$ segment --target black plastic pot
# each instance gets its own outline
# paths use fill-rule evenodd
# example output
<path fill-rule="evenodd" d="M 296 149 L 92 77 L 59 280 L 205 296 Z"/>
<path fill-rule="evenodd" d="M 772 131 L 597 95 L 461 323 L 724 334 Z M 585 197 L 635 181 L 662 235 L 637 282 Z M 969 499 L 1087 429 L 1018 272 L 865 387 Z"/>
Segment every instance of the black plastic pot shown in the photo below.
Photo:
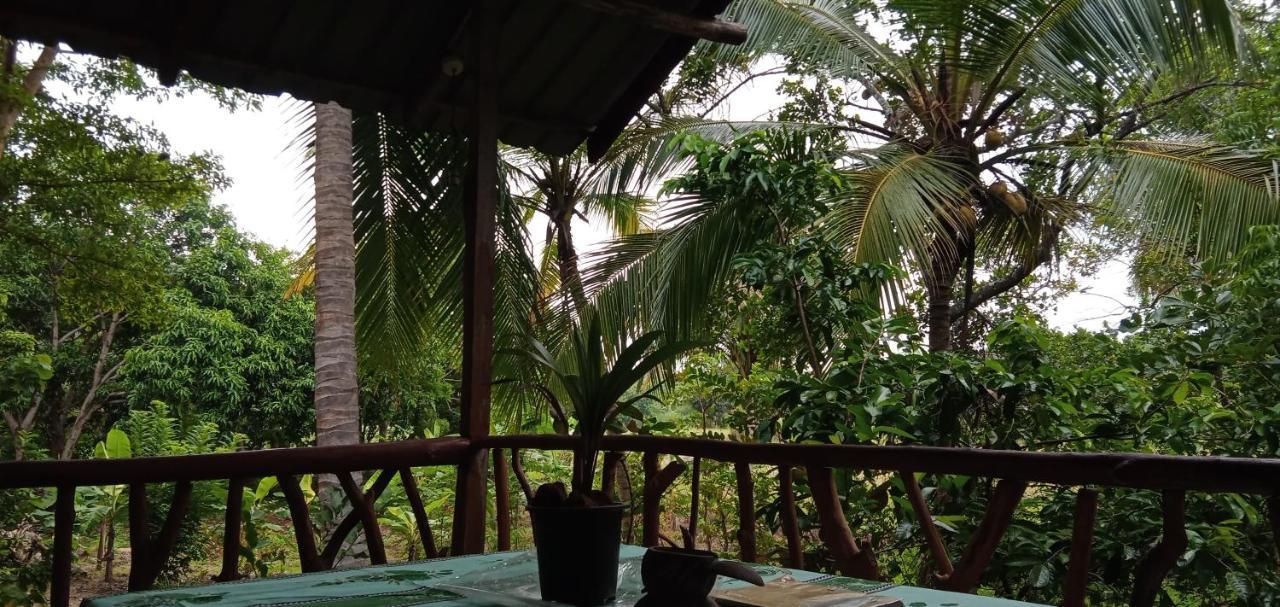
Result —
<path fill-rule="evenodd" d="M 611 601 L 616 596 L 621 524 L 625 506 L 618 504 L 598 507 L 529 507 L 538 564 L 541 595 L 544 600 L 555 601 L 581 607 L 594 607 Z"/>

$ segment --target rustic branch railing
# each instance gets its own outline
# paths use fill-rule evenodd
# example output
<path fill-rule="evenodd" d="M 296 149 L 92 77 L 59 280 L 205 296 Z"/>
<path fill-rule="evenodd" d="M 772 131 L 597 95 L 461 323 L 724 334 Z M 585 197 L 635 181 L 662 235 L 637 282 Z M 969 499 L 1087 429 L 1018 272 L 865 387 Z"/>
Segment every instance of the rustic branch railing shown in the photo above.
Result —
<path fill-rule="evenodd" d="M 1099 487 L 1121 487 L 1162 491 L 1163 535 L 1139 565 L 1130 604 L 1151 606 L 1186 545 L 1186 492 L 1259 494 L 1267 497 L 1271 524 L 1280 536 L 1280 460 L 1103 453 L 1042 453 L 929 447 L 759 444 L 646 436 L 610 436 L 603 439 L 605 484 L 612 493 L 618 468 L 626 469 L 626 454 L 641 453 L 644 484 L 641 493 L 642 544 L 652 546 L 663 540 L 658 527 L 662 496 L 689 468 L 677 457 L 662 467 L 660 455 L 692 457 L 699 472 L 703 458 L 733 464 L 737 483 L 740 559 L 756 559 L 753 464 L 778 467 L 781 529 L 787 543 L 788 566 L 803 567 L 792 471 L 804 468 L 822 528 L 820 535 L 844 574 L 873 578 L 879 574 L 870 543 L 853 535 L 831 478 L 833 467 L 870 471 L 899 476 L 921 528 L 937 586 L 958 591 L 972 591 L 993 557 L 1029 483 L 1078 488 L 1063 603 L 1072 607 L 1084 605 Z M 387 561 L 376 517 L 376 503 L 395 475 L 401 477 L 427 556 L 438 556 L 424 504 L 410 469 L 421 466 L 456 466 L 462 474 L 481 478 L 459 479 L 459 484 L 483 484 L 488 467 L 479 465 L 492 452 L 498 548 L 511 546 L 509 473 L 515 476 L 527 501 L 532 491 L 521 464 L 520 449 L 571 451 L 578 441 L 568 436 L 494 436 L 474 439 L 452 438 L 340 447 L 285 449 L 203 455 L 125 459 L 0 463 L 0 489 L 53 487 L 56 491 L 51 604 L 65 607 L 69 599 L 76 486 L 129 485 L 129 533 L 134 552 L 129 589 L 149 589 L 165 564 L 189 505 L 192 482 L 227 480 L 228 492 L 220 581 L 236 580 L 242 519 L 240 505 L 246 480 L 276 476 L 286 497 L 304 572 L 331 568 L 345 539 L 358 524 L 365 530 L 373 563 Z M 915 474 L 980 476 L 997 481 L 985 514 L 960 559 L 953 564 L 938 533 Z M 298 479 L 299 474 L 336 474 L 352 507 L 320 549 Z M 154 538 L 147 529 L 147 483 L 175 483 L 164 523 Z M 359 471 L 379 471 L 366 492 L 351 473 Z"/>

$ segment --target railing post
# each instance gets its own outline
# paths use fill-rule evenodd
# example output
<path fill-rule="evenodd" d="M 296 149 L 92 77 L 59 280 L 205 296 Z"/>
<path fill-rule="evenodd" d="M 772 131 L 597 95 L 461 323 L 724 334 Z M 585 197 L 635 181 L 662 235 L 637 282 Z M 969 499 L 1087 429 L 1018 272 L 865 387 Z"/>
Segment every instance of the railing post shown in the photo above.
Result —
<path fill-rule="evenodd" d="M 424 554 L 426 558 L 435 558 L 439 556 L 430 526 L 430 521 L 427 514 L 415 479 L 410 468 L 406 467 L 399 470 L 399 476 L 414 515 L 420 538 L 424 548 Z"/>
<path fill-rule="evenodd" d="M 845 575 L 870 580 L 879 579 L 879 572 L 874 560 L 857 545 L 844 513 L 835 484 L 833 472 L 831 468 L 810 466 L 807 470 L 809 484 L 820 520 L 820 536 L 835 558 L 838 569 Z"/>
<path fill-rule="evenodd" d="M 494 473 L 495 499 L 495 514 L 497 530 L 497 550 L 502 551 L 511 550 L 511 530 L 509 484 L 509 480 L 507 462 L 502 449 L 496 448 L 492 453 Z"/>
<path fill-rule="evenodd" d="M 298 480 L 294 475 L 277 475 L 278 483 L 286 499 L 298 549 L 301 568 L 303 572 L 321 571 L 325 569 L 317 551 L 316 541 L 308 508 Z"/>
<path fill-rule="evenodd" d="M 1076 501 L 1067 575 L 1064 588 L 1064 607 L 1083 607 L 1085 603 L 1092 545 L 1098 498 L 1098 491 L 1083 486 L 1078 492 Z"/>
<path fill-rule="evenodd" d="M 131 483 L 129 487 L 128 524 L 131 552 L 131 564 L 127 587 L 128 591 L 138 591 L 146 589 L 145 582 L 146 572 L 149 568 L 149 549 L 150 542 L 148 526 L 148 510 L 146 486 L 144 483 Z"/>
<path fill-rule="evenodd" d="M 988 504 L 983 519 L 974 533 L 969 544 L 960 561 L 960 565 L 946 581 L 947 589 L 959 592 L 970 592 L 975 586 L 989 563 L 1010 523 L 1027 485 L 1026 481 L 1011 479 L 1003 479 L 998 483 Z"/>
<path fill-rule="evenodd" d="M 1162 496 L 1162 537 L 1155 547 L 1150 551 L 1139 565 L 1135 578 L 1134 591 L 1130 602 L 1133 607 L 1149 607 L 1154 604 L 1164 579 L 1176 564 L 1188 545 L 1185 516 L 1185 502 L 1186 492 L 1182 490 L 1164 490 Z"/>
<path fill-rule="evenodd" d="M 56 488 L 55 509 L 55 533 L 53 549 L 53 566 L 50 597 L 50 606 L 55 607 L 68 607 L 70 600 L 73 538 L 75 521 L 75 499 L 76 487 L 69 485 L 63 485 Z"/>
<path fill-rule="evenodd" d="M 220 572 L 213 581 L 222 582 L 233 581 L 239 579 L 238 565 L 243 508 L 243 493 L 245 481 L 243 478 L 233 478 L 228 481 L 226 505 L 224 515 L 224 529 L 222 561 L 222 567 Z"/>
<path fill-rule="evenodd" d="M 642 540 L 642 546 L 647 547 L 657 546 L 659 542 L 659 525 L 658 521 L 660 513 L 659 504 L 660 494 L 655 491 L 658 472 L 658 453 L 650 451 L 643 454 L 643 465 L 644 487 L 642 497 L 642 523 L 643 527 Z"/>
<path fill-rule="evenodd" d="M 793 484 L 793 475 L 791 466 L 781 465 L 778 469 L 780 498 L 781 502 L 780 520 L 783 533 L 787 540 L 788 556 L 788 566 L 793 568 L 804 569 L 803 547 L 799 530 L 795 496 Z"/>
<path fill-rule="evenodd" d="M 687 548 L 696 548 L 700 501 L 701 457 L 694 457 L 692 466 L 691 477 L 691 496 L 689 520 L 687 540 L 689 544 Z"/>
<path fill-rule="evenodd" d="M 756 562 L 754 491 L 754 483 L 749 464 L 743 461 L 734 463 L 737 486 L 739 527 L 738 533 L 740 560 L 744 562 Z"/>
<path fill-rule="evenodd" d="M 922 532 L 926 540 L 926 545 L 935 563 L 939 577 L 943 579 L 949 578 L 954 570 L 942 538 L 936 526 L 920 486 L 912 471 L 902 471 L 899 476 L 903 481 L 908 498 L 917 517 L 920 522 Z"/>
<path fill-rule="evenodd" d="M 354 515 L 357 516 L 364 530 L 371 563 L 375 565 L 385 564 L 387 560 L 384 543 L 378 524 L 373 502 L 377 495 L 372 495 L 367 499 L 351 472 L 343 471 L 337 475 L 350 504 Z M 334 537 L 341 544 L 344 538 Z M 390 478 L 390 473 L 382 472 L 386 477 Z"/>

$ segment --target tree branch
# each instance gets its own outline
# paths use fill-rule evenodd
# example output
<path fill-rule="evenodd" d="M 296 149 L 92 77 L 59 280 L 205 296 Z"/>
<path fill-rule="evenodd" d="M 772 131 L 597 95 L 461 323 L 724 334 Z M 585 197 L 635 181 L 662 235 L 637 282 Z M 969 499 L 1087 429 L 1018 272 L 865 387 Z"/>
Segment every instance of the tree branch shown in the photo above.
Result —
<path fill-rule="evenodd" d="M 1051 258 L 1062 228 L 1059 224 L 1048 228 L 1047 233 L 1043 236 L 1032 260 L 1025 262 L 1003 277 L 991 281 L 975 291 L 971 297 L 955 306 L 951 314 L 953 322 L 962 318 L 971 311 L 993 298 L 1010 290 Z"/>

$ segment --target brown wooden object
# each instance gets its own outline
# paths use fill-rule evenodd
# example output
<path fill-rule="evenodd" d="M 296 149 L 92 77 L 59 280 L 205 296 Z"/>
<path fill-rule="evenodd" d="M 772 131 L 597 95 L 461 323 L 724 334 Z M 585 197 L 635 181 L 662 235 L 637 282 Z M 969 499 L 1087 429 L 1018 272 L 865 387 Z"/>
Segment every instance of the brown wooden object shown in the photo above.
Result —
<path fill-rule="evenodd" d="M 340 483 L 347 497 L 352 509 L 352 513 L 357 515 L 365 533 L 365 539 L 369 553 L 371 563 L 375 565 L 386 564 L 387 560 L 384 543 L 378 523 L 374 505 L 374 500 L 365 496 L 359 484 L 354 478 L 351 472 L 344 471 L 337 474 Z M 382 476 L 391 477 L 385 472 Z M 334 540 L 342 541 L 342 539 L 335 537 Z"/>
<path fill-rule="evenodd" d="M 1064 607 L 1084 607 L 1087 588 L 1093 538 L 1098 502 L 1098 491 L 1083 486 L 1077 493 L 1067 574 L 1064 584 Z"/>
<path fill-rule="evenodd" d="M 72 554 L 75 519 L 75 487 L 65 485 L 57 487 L 54 509 L 54 538 L 52 564 L 53 568 L 50 589 L 50 605 L 54 607 L 68 607 L 70 600 L 70 591 L 72 571 Z"/>
<path fill-rule="evenodd" d="M 410 468 L 405 467 L 399 470 L 401 481 L 412 509 L 420 538 L 424 548 L 424 554 L 426 558 L 437 558 L 439 555 L 430 526 L 430 521 L 425 509 L 418 486 Z"/>
<path fill-rule="evenodd" d="M 276 478 L 287 503 L 298 549 L 301 568 L 303 572 L 321 571 L 326 569 L 317 551 L 316 539 L 305 497 L 299 485 L 298 478 L 291 475 L 281 475 Z"/>
<path fill-rule="evenodd" d="M 1135 577 L 1134 591 L 1130 603 L 1132 607 L 1149 607 L 1155 603 L 1163 581 L 1185 551 L 1188 544 L 1185 515 L 1185 491 L 1177 490 L 1165 490 L 1162 496 L 1162 537 L 1139 565 Z"/>
<path fill-rule="evenodd" d="M 984 517 L 972 536 L 957 568 L 945 581 L 943 585 L 947 589 L 959 592 L 971 592 L 978 582 L 994 554 L 1002 537 L 1007 530 L 1027 485 L 1026 481 L 1005 479 L 998 482 L 988 503 Z"/>
<path fill-rule="evenodd" d="M 362 523 L 364 514 L 361 510 L 355 507 L 355 502 L 352 502 L 352 508 L 346 515 L 334 528 L 320 555 L 321 563 L 325 569 L 332 569 L 339 553 L 349 534 L 354 530 L 356 525 Z M 380 495 L 386 488 L 394 477 L 394 470 L 384 470 L 375 479 L 369 490 L 364 496 L 364 501 L 368 503 L 371 510 Z"/>
<path fill-rule="evenodd" d="M 676 13 L 662 9 L 654 2 L 630 0 L 568 0 L 573 3 L 596 12 L 637 21 L 654 29 L 690 38 L 735 45 L 741 44 L 747 40 L 747 29 L 739 24 L 725 22 L 710 18 L 702 18 Z"/>
<path fill-rule="evenodd" d="M 946 578 L 950 576 L 954 570 L 941 535 L 935 523 L 921 488 L 913 472 L 909 471 L 901 471 L 900 475 L 905 487 L 908 498 L 917 517 L 920 522 L 922 532 L 926 541 L 926 546 L 934 562 L 939 577 Z"/>
<path fill-rule="evenodd" d="M 791 466 L 779 466 L 778 470 L 781 507 L 780 517 L 782 530 L 787 541 L 788 557 L 787 567 L 804 569 L 803 547 L 799 530 L 792 470 Z"/>
<path fill-rule="evenodd" d="M 502 449 L 494 449 L 491 456 L 493 460 L 495 495 L 495 510 L 497 541 L 497 547 L 499 551 L 506 551 L 511 549 L 511 528 L 509 482 L 508 465 Z"/>
<path fill-rule="evenodd" d="M 808 480 L 820 521 L 819 534 L 824 543 L 834 556 L 837 567 L 843 575 L 870 580 L 879 579 L 879 573 L 874 561 L 864 554 L 856 542 L 843 512 L 843 508 L 837 491 L 832 469 L 823 467 L 809 467 L 807 471 Z"/>
<path fill-rule="evenodd" d="M 739 529 L 737 534 L 739 545 L 739 560 L 746 562 L 755 562 L 757 557 L 756 552 L 755 521 L 754 492 L 754 481 L 751 475 L 750 465 L 746 462 L 735 462 L 734 466 L 736 478 Z"/>
<path fill-rule="evenodd" d="M 227 493 L 224 515 L 224 527 L 222 553 L 222 564 L 220 573 L 212 579 L 216 582 L 226 582 L 240 579 L 238 564 L 240 552 L 240 539 L 242 529 L 244 478 L 236 477 L 228 480 Z"/>

